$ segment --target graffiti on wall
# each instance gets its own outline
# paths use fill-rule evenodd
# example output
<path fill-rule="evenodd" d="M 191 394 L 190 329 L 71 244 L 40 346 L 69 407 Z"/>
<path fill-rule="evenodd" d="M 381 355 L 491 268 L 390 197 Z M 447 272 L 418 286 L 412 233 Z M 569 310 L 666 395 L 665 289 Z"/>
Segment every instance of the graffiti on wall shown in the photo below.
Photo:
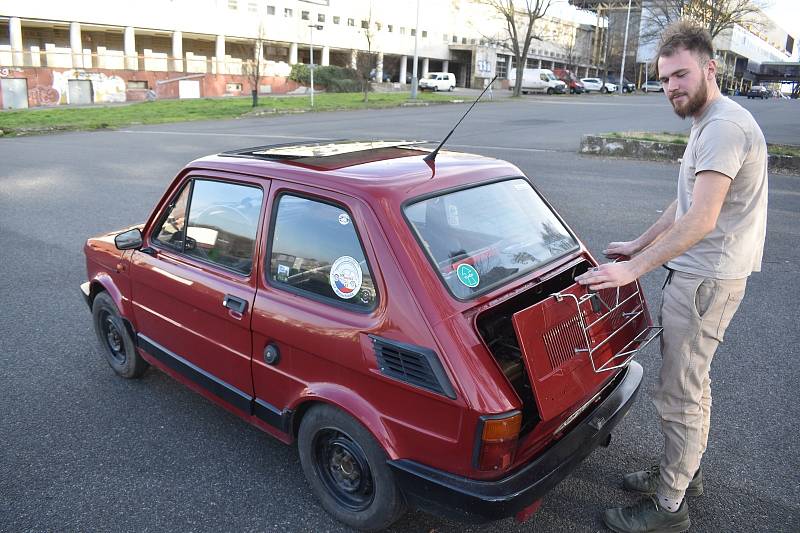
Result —
<path fill-rule="evenodd" d="M 37 86 L 29 91 L 30 100 L 35 105 L 56 105 L 69 103 L 69 80 L 81 80 L 91 82 L 92 102 L 97 103 L 126 102 L 126 85 L 124 80 L 117 76 L 111 76 L 97 72 L 88 72 L 81 70 L 74 69 L 61 72 L 54 71 L 52 86 Z"/>

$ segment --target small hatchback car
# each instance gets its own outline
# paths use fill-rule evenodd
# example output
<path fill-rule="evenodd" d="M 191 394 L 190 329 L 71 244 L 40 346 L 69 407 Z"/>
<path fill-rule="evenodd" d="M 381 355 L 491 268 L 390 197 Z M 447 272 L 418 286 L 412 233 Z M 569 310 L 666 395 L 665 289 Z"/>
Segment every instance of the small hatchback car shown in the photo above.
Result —
<path fill-rule="evenodd" d="M 592 294 L 573 280 L 597 262 L 522 172 L 507 162 L 469 154 L 442 152 L 433 164 L 422 159 L 429 150 L 403 142 L 339 142 L 250 148 L 198 159 L 178 173 L 145 224 L 89 239 L 85 246 L 88 281 L 81 286 L 109 365 L 122 377 L 135 379 L 154 366 L 287 444 L 296 441 L 304 474 L 325 509 L 347 525 L 367 531 L 388 527 L 410 506 L 466 521 L 481 522 L 515 515 L 520 521 L 536 511 L 544 494 L 566 476 L 598 445 L 608 445 L 612 429 L 630 409 L 640 386 L 643 370 L 631 357 L 657 335 L 638 284 Z"/>

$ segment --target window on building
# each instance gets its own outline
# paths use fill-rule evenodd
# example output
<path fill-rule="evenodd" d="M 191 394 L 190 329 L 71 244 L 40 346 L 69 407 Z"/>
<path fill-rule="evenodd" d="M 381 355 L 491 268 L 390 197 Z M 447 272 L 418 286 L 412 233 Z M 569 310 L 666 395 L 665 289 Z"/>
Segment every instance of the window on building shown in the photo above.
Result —
<path fill-rule="evenodd" d="M 228 8 L 232 10 L 237 10 L 238 8 L 238 1 L 236 0 L 228 0 Z"/>
<path fill-rule="evenodd" d="M 497 76 L 501 79 L 505 79 L 508 77 L 507 66 L 508 65 L 506 56 L 499 56 L 496 65 L 496 72 Z"/>
<path fill-rule="evenodd" d="M 381 31 L 382 25 L 380 22 L 376 22 L 375 24 L 376 28 L 376 31 Z"/>
<path fill-rule="evenodd" d="M 443 34 L 443 41 L 444 43 L 448 43 L 448 36 L 447 34 Z"/>
<path fill-rule="evenodd" d="M 267 270 L 270 282 L 280 288 L 306 296 L 356 310 L 368 310 L 374 307 L 376 300 L 375 285 L 352 217 L 343 207 L 293 195 L 285 194 L 279 198 L 273 231 L 271 254 Z"/>
<path fill-rule="evenodd" d="M 416 29 L 414 28 L 413 27 L 410 31 L 410 35 L 412 36 L 416 36 Z"/>
<path fill-rule="evenodd" d="M 337 24 L 336 25 L 340 24 L 340 18 L 339 16 L 335 16 L 331 19 L 333 20 L 333 24 Z"/>
<path fill-rule="evenodd" d="M 309 11 L 301 11 L 301 19 L 304 20 L 308 20 L 310 19 L 310 15 Z"/>
<path fill-rule="evenodd" d="M 389 24 L 388 26 L 387 24 L 387 31 L 390 33 L 394 32 L 393 31 L 393 25 Z"/>
<path fill-rule="evenodd" d="M 406 28 L 404 27 L 400 27 L 400 31 L 399 31 L 401 35 L 405 35 L 406 31 Z"/>
<path fill-rule="evenodd" d="M 528 57 L 526 60 L 525 64 L 525 68 L 537 68 L 538 66 L 538 62 L 536 59 Z"/>
<path fill-rule="evenodd" d="M 258 9 L 257 3 L 255 2 L 249 2 L 248 5 L 248 11 L 251 13 L 257 13 Z"/>
<path fill-rule="evenodd" d="M 467 39 L 468 38 L 464 37 L 462 39 L 462 44 L 466 45 L 467 43 Z"/>
<path fill-rule="evenodd" d="M 457 36 L 453 35 L 452 39 L 452 43 L 456 44 L 458 43 L 458 39 Z"/>
<path fill-rule="evenodd" d="M 326 18 L 325 14 L 321 14 L 320 12 L 317 17 L 317 21 L 320 23 L 324 23 Z"/>
<path fill-rule="evenodd" d="M 273 5 L 268 5 L 267 8 L 267 15 L 275 15 L 275 6 Z"/>
<path fill-rule="evenodd" d="M 226 92 L 228 93 L 241 92 L 242 88 L 242 84 L 240 83 L 226 83 Z"/>
<path fill-rule="evenodd" d="M 369 22 L 366 20 L 362 20 L 361 23 L 361 28 L 364 29 L 369 29 Z"/>
<path fill-rule="evenodd" d="M 147 89 L 148 87 L 147 81 L 131 80 L 130 79 L 127 83 L 127 89 L 131 90 L 142 89 Z"/>
<path fill-rule="evenodd" d="M 353 27 L 355 26 L 355 22 L 353 18 L 348 18 L 348 26 Z"/>
<path fill-rule="evenodd" d="M 248 275 L 251 271 L 255 239 L 260 216 L 263 192 L 259 188 L 238 184 L 204 180 L 194 180 L 185 186 L 165 215 L 154 235 L 157 242 L 185 255 Z"/>
<path fill-rule="evenodd" d="M 471 46 L 472 45 L 476 45 L 477 44 L 477 40 L 474 38 L 473 37 L 470 41 Z"/>
<path fill-rule="evenodd" d="M 290 18 L 293 17 L 293 10 L 290 8 L 285 8 L 284 11 L 284 17 Z"/>
<path fill-rule="evenodd" d="M 429 33 L 425 30 L 423 30 L 422 33 L 422 38 L 427 38 L 427 33 Z"/>

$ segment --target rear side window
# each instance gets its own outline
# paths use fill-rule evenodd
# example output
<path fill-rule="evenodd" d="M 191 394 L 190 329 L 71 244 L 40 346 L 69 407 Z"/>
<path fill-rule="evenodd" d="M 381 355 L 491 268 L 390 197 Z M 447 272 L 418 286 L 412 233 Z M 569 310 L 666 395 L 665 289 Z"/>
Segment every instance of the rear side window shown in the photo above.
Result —
<path fill-rule="evenodd" d="M 251 273 L 255 239 L 260 216 L 263 193 L 261 188 L 226 182 L 205 180 L 193 180 L 186 185 L 168 210 L 155 236 L 156 241 L 186 255 L 227 268 L 246 275 Z"/>
<path fill-rule="evenodd" d="M 270 261 L 268 272 L 269 280 L 275 285 L 316 298 L 321 298 L 330 302 L 359 310 L 368 310 L 374 307 L 377 298 L 374 283 L 353 221 L 347 210 L 339 206 L 293 195 L 283 194 L 279 199 L 274 224 Z"/>

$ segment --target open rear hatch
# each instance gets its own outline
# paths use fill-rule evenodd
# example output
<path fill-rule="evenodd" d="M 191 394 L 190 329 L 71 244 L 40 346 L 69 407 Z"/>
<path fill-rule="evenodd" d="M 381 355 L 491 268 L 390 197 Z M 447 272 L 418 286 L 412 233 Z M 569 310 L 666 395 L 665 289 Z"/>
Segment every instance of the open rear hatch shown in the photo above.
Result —
<path fill-rule="evenodd" d="M 637 352 L 658 336 L 661 327 L 652 326 L 640 285 L 636 282 L 616 289 L 605 289 L 595 293 L 580 284 L 574 283 L 534 304 L 514 313 L 512 321 L 532 388 L 541 421 L 547 421 L 581 405 L 581 401 L 597 393 L 612 375 L 614 370 L 627 365 Z"/>

